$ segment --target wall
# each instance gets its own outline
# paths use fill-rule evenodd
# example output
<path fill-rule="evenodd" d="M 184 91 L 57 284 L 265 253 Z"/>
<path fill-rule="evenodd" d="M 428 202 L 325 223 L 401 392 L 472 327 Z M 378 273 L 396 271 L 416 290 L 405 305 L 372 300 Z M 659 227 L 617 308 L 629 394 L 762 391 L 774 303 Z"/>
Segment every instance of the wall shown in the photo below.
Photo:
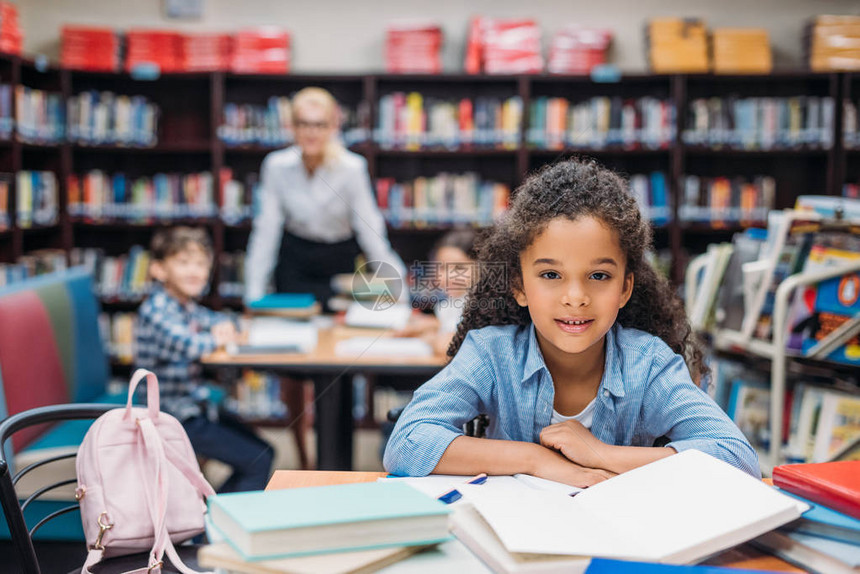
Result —
<path fill-rule="evenodd" d="M 625 70 L 640 71 L 646 69 L 643 54 L 643 26 L 646 19 L 655 16 L 694 16 L 704 18 L 710 27 L 729 26 L 765 27 L 770 33 L 777 67 L 795 67 L 801 66 L 803 21 L 816 14 L 860 14 L 860 3 L 856 0 L 565 0 L 474 0 L 467 5 L 461 0 L 435 0 L 431 3 L 406 0 L 314 0 L 310 3 L 291 0 L 204 0 L 204 17 L 198 22 L 169 21 L 164 17 L 162 0 L 17 0 L 27 52 L 58 57 L 60 27 L 66 23 L 105 25 L 120 28 L 143 26 L 193 30 L 234 30 L 243 26 L 274 24 L 290 29 L 293 40 L 293 70 L 299 72 L 377 71 L 382 69 L 384 30 L 387 22 L 406 19 L 430 19 L 442 24 L 445 34 L 443 63 L 447 71 L 460 71 L 468 19 L 473 14 L 503 17 L 515 16 L 536 18 L 541 24 L 546 42 L 555 29 L 569 23 L 609 27 L 616 32 L 612 60 Z"/>

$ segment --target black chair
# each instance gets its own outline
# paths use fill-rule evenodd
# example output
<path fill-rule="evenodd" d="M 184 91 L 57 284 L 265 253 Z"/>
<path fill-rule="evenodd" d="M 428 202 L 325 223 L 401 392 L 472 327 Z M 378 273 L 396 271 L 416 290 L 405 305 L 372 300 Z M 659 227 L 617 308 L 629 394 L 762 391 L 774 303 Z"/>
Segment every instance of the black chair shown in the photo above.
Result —
<path fill-rule="evenodd" d="M 33 541 L 33 535 L 47 522 L 59 516 L 79 510 L 79 504 L 73 503 L 46 516 L 28 528 L 24 516 L 24 510 L 35 500 L 47 492 L 65 485 L 77 483 L 75 477 L 57 477 L 57 481 L 42 487 L 21 502 L 14 488 L 23 476 L 35 469 L 58 461 L 76 457 L 76 452 L 47 458 L 23 468 L 12 477 L 2 446 L 16 432 L 35 425 L 75 419 L 94 419 L 118 406 L 105 404 L 68 404 L 40 407 L 13 415 L 0 422 L 0 504 L 10 532 L 12 543 L 18 557 L 20 572 L 27 574 L 42 574 Z M 147 553 L 104 560 L 92 568 L 93 574 L 109 574 L 146 566 Z M 197 569 L 196 558 L 196 546 L 177 547 L 180 556 L 190 568 Z M 68 564 L 69 572 L 80 572 L 83 561 L 79 564 Z M 165 561 L 164 572 L 177 572 Z"/>
<path fill-rule="evenodd" d="M 464 424 L 464 435 L 479 438 L 485 438 L 486 430 L 491 422 L 487 414 L 481 414 Z M 390 409 L 387 413 L 387 420 L 396 424 L 405 407 Z"/>

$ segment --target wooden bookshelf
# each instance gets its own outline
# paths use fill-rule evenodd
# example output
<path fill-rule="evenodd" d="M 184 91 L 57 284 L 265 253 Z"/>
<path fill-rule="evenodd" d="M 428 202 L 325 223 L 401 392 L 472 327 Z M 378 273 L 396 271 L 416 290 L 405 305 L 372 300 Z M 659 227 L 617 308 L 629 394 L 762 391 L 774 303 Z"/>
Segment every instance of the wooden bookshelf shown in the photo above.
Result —
<path fill-rule="evenodd" d="M 841 101 L 860 96 L 860 75 L 784 71 L 762 76 L 673 75 L 636 73 L 623 75 L 619 82 L 599 83 L 583 76 L 533 76 L 344 74 L 242 75 L 225 72 L 164 74 L 152 81 L 140 80 L 126 73 L 82 72 L 50 66 L 41 70 L 31 59 L 0 55 L 0 82 L 59 92 L 66 99 L 85 90 L 101 90 L 130 95 L 143 95 L 160 107 L 158 143 L 152 148 L 0 140 L 0 172 L 16 173 L 21 170 L 51 170 L 57 174 L 60 197 L 59 224 L 45 229 L 23 230 L 15 224 L 15 192 L 10 194 L 11 229 L 0 232 L 0 262 L 9 262 L 34 249 L 53 247 L 69 251 L 74 247 L 105 247 L 118 254 L 134 244 L 147 245 L 153 228 L 176 223 L 205 225 L 212 236 L 216 255 L 244 250 L 251 225 L 248 221 L 228 225 L 219 219 L 188 219 L 140 223 L 121 221 L 90 222 L 67 215 L 66 177 L 99 168 L 108 174 L 123 172 L 131 178 L 160 172 L 193 173 L 207 171 L 214 175 L 216 201 L 221 204 L 218 175 L 222 167 L 229 167 L 238 181 L 258 171 L 264 156 L 278 147 L 254 144 L 231 147 L 217 138 L 225 103 L 263 104 L 272 96 L 288 96 L 308 85 L 324 86 L 348 109 L 363 107 L 369 136 L 376 124 L 379 97 L 398 91 L 418 91 L 428 97 L 453 98 L 486 96 L 522 98 L 524 111 L 518 144 L 512 149 L 466 147 L 459 149 L 432 148 L 415 150 L 385 149 L 369 140 L 350 147 L 365 156 L 372 177 L 392 177 L 400 179 L 473 171 L 485 179 L 505 183 L 514 188 L 531 170 L 568 157 L 591 157 L 625 174 L 665 172 L 673 219 L 655 231 L 656 246 L 671 253 L 673 281 L 681 281 L 686 260 L 709 242 L 728 238 L 744 227 L 736 222 L 719 229 L 707 224 L 678 222 L 679 186 L 685 173 L 703 176 L 741 176 L 770 175 L 777 179 L 776 208 L 792 206 L 798 194 L 840 194 L 844 182 L 860 182 L 860 149 L 846 150 L 842 144 Z M 812 147 L 747 151 L 682 143 L 688 105 L 694 98 L 738 96 L 793 96 L 806 94 L 831 97 L 835 103 L 833 146 L 827 149 Z M 675 105 L 677 129 L 669 145 L 659 149 L 619 146 L 543 149 L 527 144 L 529 103 L 539 97 L 562 97 L 579 102 L 597 96 L 636 98 L 648 96 L 671 101 Z M 446 227 L 389 228 L 392 243 L 405 259 L 421 258 Z M 237 304 L 219 297 L 215 279 L 210 300 L 215 307 Z"/>

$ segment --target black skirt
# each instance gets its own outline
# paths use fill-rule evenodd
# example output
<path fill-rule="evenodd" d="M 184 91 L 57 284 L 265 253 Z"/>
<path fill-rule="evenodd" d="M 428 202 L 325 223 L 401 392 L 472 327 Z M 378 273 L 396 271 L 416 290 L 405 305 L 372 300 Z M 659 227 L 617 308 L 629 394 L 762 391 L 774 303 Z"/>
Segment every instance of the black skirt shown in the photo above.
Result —
<path fill-rule="evenodd" d="M 362 253 L 354 237 L 337 243 L 325 243 L 310 241 L 284 231 L 274 277 L 276 291 L 280 293 L 313 293 L 325 311 L 329 311 L 328 301 L 334 294 L 331 284 L 332 277 L 337 274 L 355 272 L 355 258 Z"/>

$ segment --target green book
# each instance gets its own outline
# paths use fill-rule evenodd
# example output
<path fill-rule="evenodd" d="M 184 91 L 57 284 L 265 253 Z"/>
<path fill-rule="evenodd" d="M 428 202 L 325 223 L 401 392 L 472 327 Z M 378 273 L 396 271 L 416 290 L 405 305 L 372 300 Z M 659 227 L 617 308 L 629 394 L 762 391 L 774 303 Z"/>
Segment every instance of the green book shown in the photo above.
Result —
<path fill-rule="evenodd" d="M 351 551 L 396 546 L 428 545 L 450 538 L 448 523 L 449 507 L 443 503 L 405 484 L 394 482 L 374 482 L 281 490 L 220 494 L 209 498 L 208 503 L 211 523 L 245 560 L 260 560 L 328 552 Z"/>

